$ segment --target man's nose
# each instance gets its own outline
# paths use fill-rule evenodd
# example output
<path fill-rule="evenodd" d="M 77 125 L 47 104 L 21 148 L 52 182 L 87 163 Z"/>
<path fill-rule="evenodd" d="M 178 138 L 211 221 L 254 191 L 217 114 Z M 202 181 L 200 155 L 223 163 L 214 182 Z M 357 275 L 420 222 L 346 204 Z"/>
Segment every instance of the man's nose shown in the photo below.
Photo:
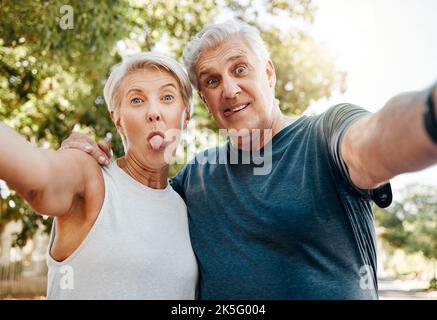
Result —
<path fill-rule="evenodd" d="M 223 97 L 226 99 L 231 99 L 236 97 L 241 91 L 241 90 L 237 82 L 234 78 L 230 77 L 224 77 L 222 81 L 223 81 Z"/>

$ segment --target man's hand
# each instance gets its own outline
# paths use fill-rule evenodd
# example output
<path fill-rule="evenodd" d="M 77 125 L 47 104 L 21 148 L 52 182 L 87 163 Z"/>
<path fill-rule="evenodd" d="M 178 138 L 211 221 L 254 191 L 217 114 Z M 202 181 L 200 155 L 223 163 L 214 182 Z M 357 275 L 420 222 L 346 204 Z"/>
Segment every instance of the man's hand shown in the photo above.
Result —
<path fill-rule="evenodd" d="M 108 165 L 110 161 L 111 155 L 111 151 L 110 144 L 104 140 L 97 143 L 92 139 L 86 135 L 81 133 L 73 132 L 67 139 L 63 141 L 61 145 L 61 149 L 77 149 L 87 153 L 93 157 L 99 164 L 104 165 Z"/>

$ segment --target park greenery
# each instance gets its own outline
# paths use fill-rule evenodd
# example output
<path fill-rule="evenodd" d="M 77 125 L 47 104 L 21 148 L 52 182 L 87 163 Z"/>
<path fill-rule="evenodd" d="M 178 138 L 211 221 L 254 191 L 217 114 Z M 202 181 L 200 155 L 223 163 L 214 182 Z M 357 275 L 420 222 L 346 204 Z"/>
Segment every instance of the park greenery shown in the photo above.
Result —
<path fill-rule="evenodd" d="M 401 200 L 394 202 L 388 209 L 375 208 L 375 217 L 381 231 L 380 236 L 385 243 L 388 250 L 402 249 L 407 254 L 412 254 L 419 253 L 425 258 L 434 264 L 434 275 L 430 282 L 430 288 L 437 289 L 437 194 L 436 187 L 411 185 L 405 189 Z"/>
<path fill-rule="evenodd" d="M 307 27 L 313 23 L 316 9 L 311 0 L 279 0 L 254 2 L 250 0 L 102 0 L 92 1 L 70 0 L 68 9 L 63 1 L 24 0 L 20 1 L 2 0 L 0 8 L 0 120 L 14 128 L 29 141 L 40 147 L 58 149 L 62 141 L 74 130 L 86 132 L 97 140 L 102 139 L 109 131 L 114 137 L 112 144 L 115 157 L 123 155 L 123 147 L 109 116 L 102 94 L 103 86 L 112 66 L 127 53 L 163 49 L 180 60 L 185 43 L 206 24 L 216 21 L 217 17 L 243 20 L 257 27 L 268 45 L 277 75 L 276 93 L 282 110 L 286 115 L 299 115 L 314 101 L 328 97 L 335 91 L 345 91 L 346 75 L 336 67 L 326 48 L 311 37 Z M 431 189 L 416 189 L 387 210 L 376 209 L 376 217 L 384 240 L 394 248 L 403 248 L 408 252 L 420 252 L 434 262 L 437 258 L 437 193 Z M 37 214 L 14 192 L 0 183 L 0 232 L 10 220 L 21 220 L 23 227 L 22 232 L 16 235 L 15 244 L 23 247 L 41 226 L 49 231 L 52 220 Z M 201 135 L 205 129 L 217 130 L 205 107 L 196 98 L 194 135 Z M 294 22 L 285 29 L 273 23 L 280 19 Z M 207 146 L 202 139 L 196 142 L 196 151 Z M 180 169 L 180 165 L 172 167 L 173 174 Z M 66 16 L 69 8 L 73 10 L 73 16 Z M 65 22 L 74 24 L 65 27 Z"/>
<path fill-rule="evenodd" d="M 315 9 L 310 0 L 287 1 L 283 0 L 267 1 L 261 6 L 252 6 L 251 1 L 181 0 L 151 0 L 89 1 L 71 0 L 67 9 L 62 1 L 24 0 L 20 2 L 4 0 L 0 7 L 0 120 L 11 126 L 27 139 L 39 147 L 57 149 L 62 141 L 74 130 L 83 130 L 98 140 L 111 132 L 115 138 L 112 145 L 116 157 L 123 154 L 122 145 L 108 114 L 102 94 L 103 85 L 112 65 L 120 61 L 123 55 L 130 52 L 148 51 L 163 47 L 172 55 L 180 60 L 184 44 L 207 23 L 214 22 L 214 18 L 220 14 L 228 18 L 241 19 L 259 28 L 271 51 L 278 75 L 277 95 L 283 111 L 288 114 L 299 114 L 313 101 L 329 96 L 334 90 L 343 90 L 345 81 L 343 73 L 337 70 L 322 46 L 316 43 L 302 27 L 293 27 L 288 30 L 281 30 L 276 26 L 261 22 L 261 16 L 270 18 L 270 22 L 279 16 L 295 20 L 297 25 L 309 25 L 313 21 Z M 23 221 L 23 232 L 16 237 L 16 245 L 23 246 L 41 224 L 48 229 L 52 220 L 36 215 L 14 191 L 3 190 L 3 196 L 0 200 L 0 230 L 8 221 L 19 219 Z M 211 117 L 197 99 L 194 118 L 197 130 L 216 129 Z M 67 15 L 68 9 L 72 9 L 72 16 Z M 179 169 L 180 165 L 173 168 L 172 173 Z M 203 148 L 201 140 L 196 147 Z"/>

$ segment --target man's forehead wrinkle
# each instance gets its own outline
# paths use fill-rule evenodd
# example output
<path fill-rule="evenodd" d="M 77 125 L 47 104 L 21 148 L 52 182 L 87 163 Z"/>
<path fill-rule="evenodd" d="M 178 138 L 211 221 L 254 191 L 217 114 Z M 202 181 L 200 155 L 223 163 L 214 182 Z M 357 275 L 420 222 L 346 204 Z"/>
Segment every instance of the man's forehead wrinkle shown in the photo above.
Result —
<path fill-rule="evenodd" d="M 208 71 L 216 66 L 214 64 L 221 66 L 225 63 L 227 63 L 230 58 L 237 57 L 243 57 L 247 56 L 247 52 L 241 48 L 231 48 L 231 49 L 223 47 L 224 48 L 213 49 L 209 52 L 204 53 L 199 60 L 199 70 L 202 74 L 204 70 Z"/>

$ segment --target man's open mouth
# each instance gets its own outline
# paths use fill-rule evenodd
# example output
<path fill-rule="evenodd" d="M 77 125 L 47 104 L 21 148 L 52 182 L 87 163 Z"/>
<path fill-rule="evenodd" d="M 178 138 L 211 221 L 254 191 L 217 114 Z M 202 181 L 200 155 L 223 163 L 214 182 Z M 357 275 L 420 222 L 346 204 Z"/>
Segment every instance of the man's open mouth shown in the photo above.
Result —
<path fill-rule="evenodd" d="M 224 111 L 224 116 L 227 117 L 231 116 L 232 115 L 235 113 L 239 112 L 245 109 L 250 103 L 247 103 L 231 109 L 232 108 L 229 108 Z"/>

